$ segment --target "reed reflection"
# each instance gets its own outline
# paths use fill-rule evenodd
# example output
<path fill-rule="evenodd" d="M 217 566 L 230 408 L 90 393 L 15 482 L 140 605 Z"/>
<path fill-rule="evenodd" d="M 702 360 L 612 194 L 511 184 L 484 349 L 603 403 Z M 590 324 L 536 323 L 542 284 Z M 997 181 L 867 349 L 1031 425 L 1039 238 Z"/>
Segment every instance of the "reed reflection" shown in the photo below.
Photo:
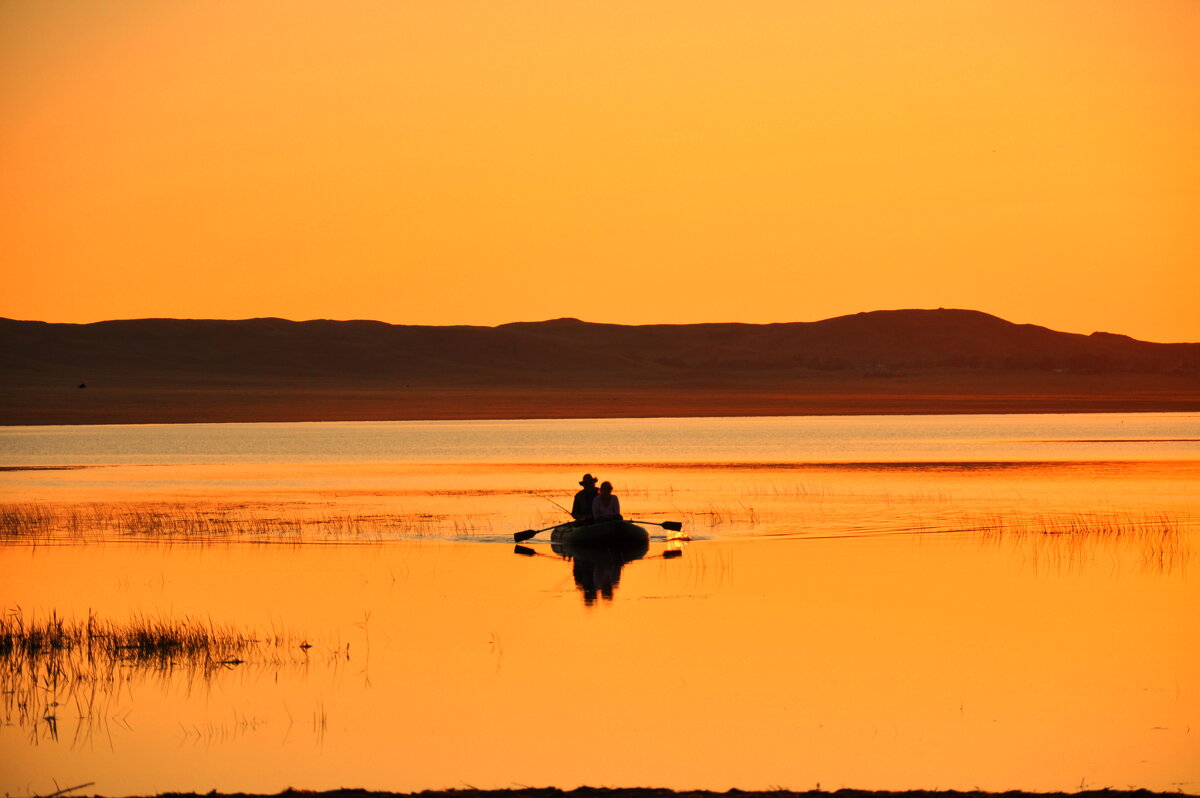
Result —
<path fill-rule="evenodd" d="M 297 644 L 293 635 L 277 632 L 262 633 L 186 618 L 133 617 L 126 624 L 89 615 L 85 620 L 60 617 L 55 611 L 45 618 L 27 617 L 19 607 L 0 613 L 0 718 L 3 724 L 29 730 L 30 742 L 59 741 L 59 714 L 76 720 L 72 746 L 86 742 L 95 730 L 115 725 L 129 728 L 125 719 L 133 709 L 126 705 L 147 681 L 162 691 L 179 686 L 186 695 L 202 688 L 208 692 L 220 676 L 244 668 L 278 672 L 285 667 L 307 667 L 307 642 Z"/>

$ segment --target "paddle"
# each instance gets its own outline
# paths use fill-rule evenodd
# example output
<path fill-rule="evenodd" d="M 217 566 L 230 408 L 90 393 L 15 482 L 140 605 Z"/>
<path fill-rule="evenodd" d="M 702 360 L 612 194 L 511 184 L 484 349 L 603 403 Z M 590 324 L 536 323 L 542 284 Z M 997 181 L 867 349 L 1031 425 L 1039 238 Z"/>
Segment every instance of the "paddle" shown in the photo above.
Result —
<path fill-rule="evenodd" d="M 527 557 L 544 557 L 549 556 L 541 553 L 531 548 L 520 545 L 514 545 L 514 554 Z M 643 561 L 655 559 L 660 557 L 663 559 L 670 559 L 682 557 L 684 551 L 676 549 L 662 552 L 661 555 L 656 555 L 642 558 Z M 555 557 L 551 557 L 551 559 L 560 559 Z"/>
<path fill-rule="evenodd" d="M 631 520 L 630 523 L 639 524 L 647 524 L 659 526 L 669 531 L 682 531 L 682 523 L 675 521 L 656 522 L 639 520 Z"/>
<path fill-rule="evenodd" d="M 556 524 L 549 527 L 537 530 L 525 530 L 514 534 L 514 541 L 517 543 L 527 540 L 542 532 L 553 529 L 561 524 Z"/>

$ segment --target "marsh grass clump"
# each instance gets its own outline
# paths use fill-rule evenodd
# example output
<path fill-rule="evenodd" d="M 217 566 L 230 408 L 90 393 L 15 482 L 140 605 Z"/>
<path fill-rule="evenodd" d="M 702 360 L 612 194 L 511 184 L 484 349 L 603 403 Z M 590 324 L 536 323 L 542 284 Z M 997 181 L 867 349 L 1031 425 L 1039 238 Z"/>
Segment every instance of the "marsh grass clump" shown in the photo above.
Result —
<path fill-rule="evenodd" d="M 119 537 L 173 537 L 184 536 L 197 539 L 215 538 L 248 531 L 257 525 L 230 509 L 217 509 L 171 504 L 124 505 L 90 504 L 58 506 L 30 503 L 0 505 L 0 538 L 19 541 L 46 541 L 63 538 L 75 541 Z"/>
<path fill-rule="evenodd" d="M 0 537 L 14 537 L 33 534 L 47 534 L 57 523 L 59 519 L 58 514 L 52 511 L 48 507 L 34 503 L 0 505 Z"/>
<path fill-rule="evenodd" d="M 725 526 L 734 526 L 746 529 L 752 529 L 758 526 L 762 520 L 760 514 L 753 506 L 739 502 L 735 504 L 722 505 L 710 504 L 706 509 L 689 512 L 682 512 L 677 514 L 686 525 L 714 529 Z"/>
<path fill-rule="evenodd" d="M 228 627 L 188 619 L 176 620 L 135 617 L 126 623 L 100 620 L 92 614 L 84 621 L 64 619 L 54 613 L 42 620 L 28 619 L 18 610 L 0 617 L 0 662 L 32 665 L 80 652 L 90 660 L 109 659 L 115 662 L 169 667 L 182 662 L 209 665 L 241 664 L 242 655 L 260 646 L 281 646 L 286 640 L 277 634 L 262 638 Z"/>
<path fill-rule="evenodd" d="M 135 617 L 124 623 L 89 616 L 83 620 L 63 618 L 54 613 L 44 618 L 28 618 L 19 608 L 0 616 L 0 690 L 4 706 L 4 722 L 45 729 L 56 738 L 59 708 L 71 706 L 76 718 L 87 722 L 103 717 L 124 688 L 148 675 L 207 684 L 216 674 L 246 664 L 283 665 L 294 659 L 304 660 L 304 652 L 293 640 L 293 636 L 276 633 L 258 635 L 209 622 Z M 290 659 L 283 651 L 292 650 Z"/>
<path fill-rule="evenodd" d="M 456 537 L 467 537 L 492 531 L 493 519 L 488 516 L 451 516 L 426 512 L 358 514 L 314 513 L 311 506 L 283 504 L 253 505 L 194 503 L 91 504 L 47 505 L 33 503 L 0 505 L 0 541 L 39 543 L 65 540 L 82 543 L 121 540 L 146 540 L 199 543 L 234 540 L 300 542 L 311 540 L 374 541 L 389 538 L 432 537 L 449 533 Z"/>
<path fill-rule="evenodd" d="M 1034 561 L 1050 560 L 1075 564 L 1091 558 L 1104 549 L 1136 550 L 1142 564 L 1155 569 L 1166 570 L 1186 562 L 1191 553 L 1190 538 L 1183 529 L 1186 525 L 1164 514 L 1094 513 L 1073 513 L 1069 514 L 1006 517 L 992 516 L 965 526 L 981 533 L 985 540 L 995 542 L 1009 541 L 1026 547 L 1028 553 Z"/>

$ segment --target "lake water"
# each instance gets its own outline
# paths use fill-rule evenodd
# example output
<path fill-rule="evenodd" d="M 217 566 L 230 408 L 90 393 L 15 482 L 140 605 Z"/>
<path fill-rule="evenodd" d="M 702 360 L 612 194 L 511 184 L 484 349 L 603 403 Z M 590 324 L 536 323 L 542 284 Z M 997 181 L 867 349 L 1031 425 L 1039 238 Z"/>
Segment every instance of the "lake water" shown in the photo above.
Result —
<path fill-rule="evenodd" d="M 1074 415 L 431 422 L 0 428 L 0 609 L 27 624 L 50 618 L 233 627 L 263 641 L 231 661 L 74 657 L 55 682 L 32 660 L 4 657 L 0 791 L 21 796 L 86 782 L 107 795 L 360 787 L 376 789 L 595 785 L 689 788 L 922 788 L 1064 790 L 1109 786 L 1197 792 L 1200 780 L 1200 584 L 1194 573 L 1200 521 L 1200 418 L 1194 414 L 1082 414 Z M 512 533 L 555 524 L 585 470 L 614 482 L 628 518 L 682 521 L 687 540 L 652 525 L 650 551 L 631 561 L 557 551 L 540 534 L 515 553 Z"/>

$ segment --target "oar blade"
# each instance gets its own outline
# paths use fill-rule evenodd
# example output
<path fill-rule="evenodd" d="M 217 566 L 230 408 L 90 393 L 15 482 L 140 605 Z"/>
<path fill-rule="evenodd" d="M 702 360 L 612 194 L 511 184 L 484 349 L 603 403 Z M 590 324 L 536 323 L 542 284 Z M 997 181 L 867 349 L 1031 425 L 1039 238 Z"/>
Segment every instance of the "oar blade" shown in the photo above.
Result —
<path fill-rule="evenodd" d="M 682 523 L 677 521 L 666 521 L 661 523 L 662 528 L 669 531 L 682 531 Z"/>
<path fill-rule="evenodd" d="M 514 545 L 514 553 L 523 556 L 535 556 L 536 552 L 534 549 L 519 545 Z"/>
<path fill-rule="evenodd" d="M 514 541 L 517 543 L 527 540 L 535 536 L 539 532 L 536 530 L 523 530 L 525 531 L 518 532 L 514 534 Z"/>

